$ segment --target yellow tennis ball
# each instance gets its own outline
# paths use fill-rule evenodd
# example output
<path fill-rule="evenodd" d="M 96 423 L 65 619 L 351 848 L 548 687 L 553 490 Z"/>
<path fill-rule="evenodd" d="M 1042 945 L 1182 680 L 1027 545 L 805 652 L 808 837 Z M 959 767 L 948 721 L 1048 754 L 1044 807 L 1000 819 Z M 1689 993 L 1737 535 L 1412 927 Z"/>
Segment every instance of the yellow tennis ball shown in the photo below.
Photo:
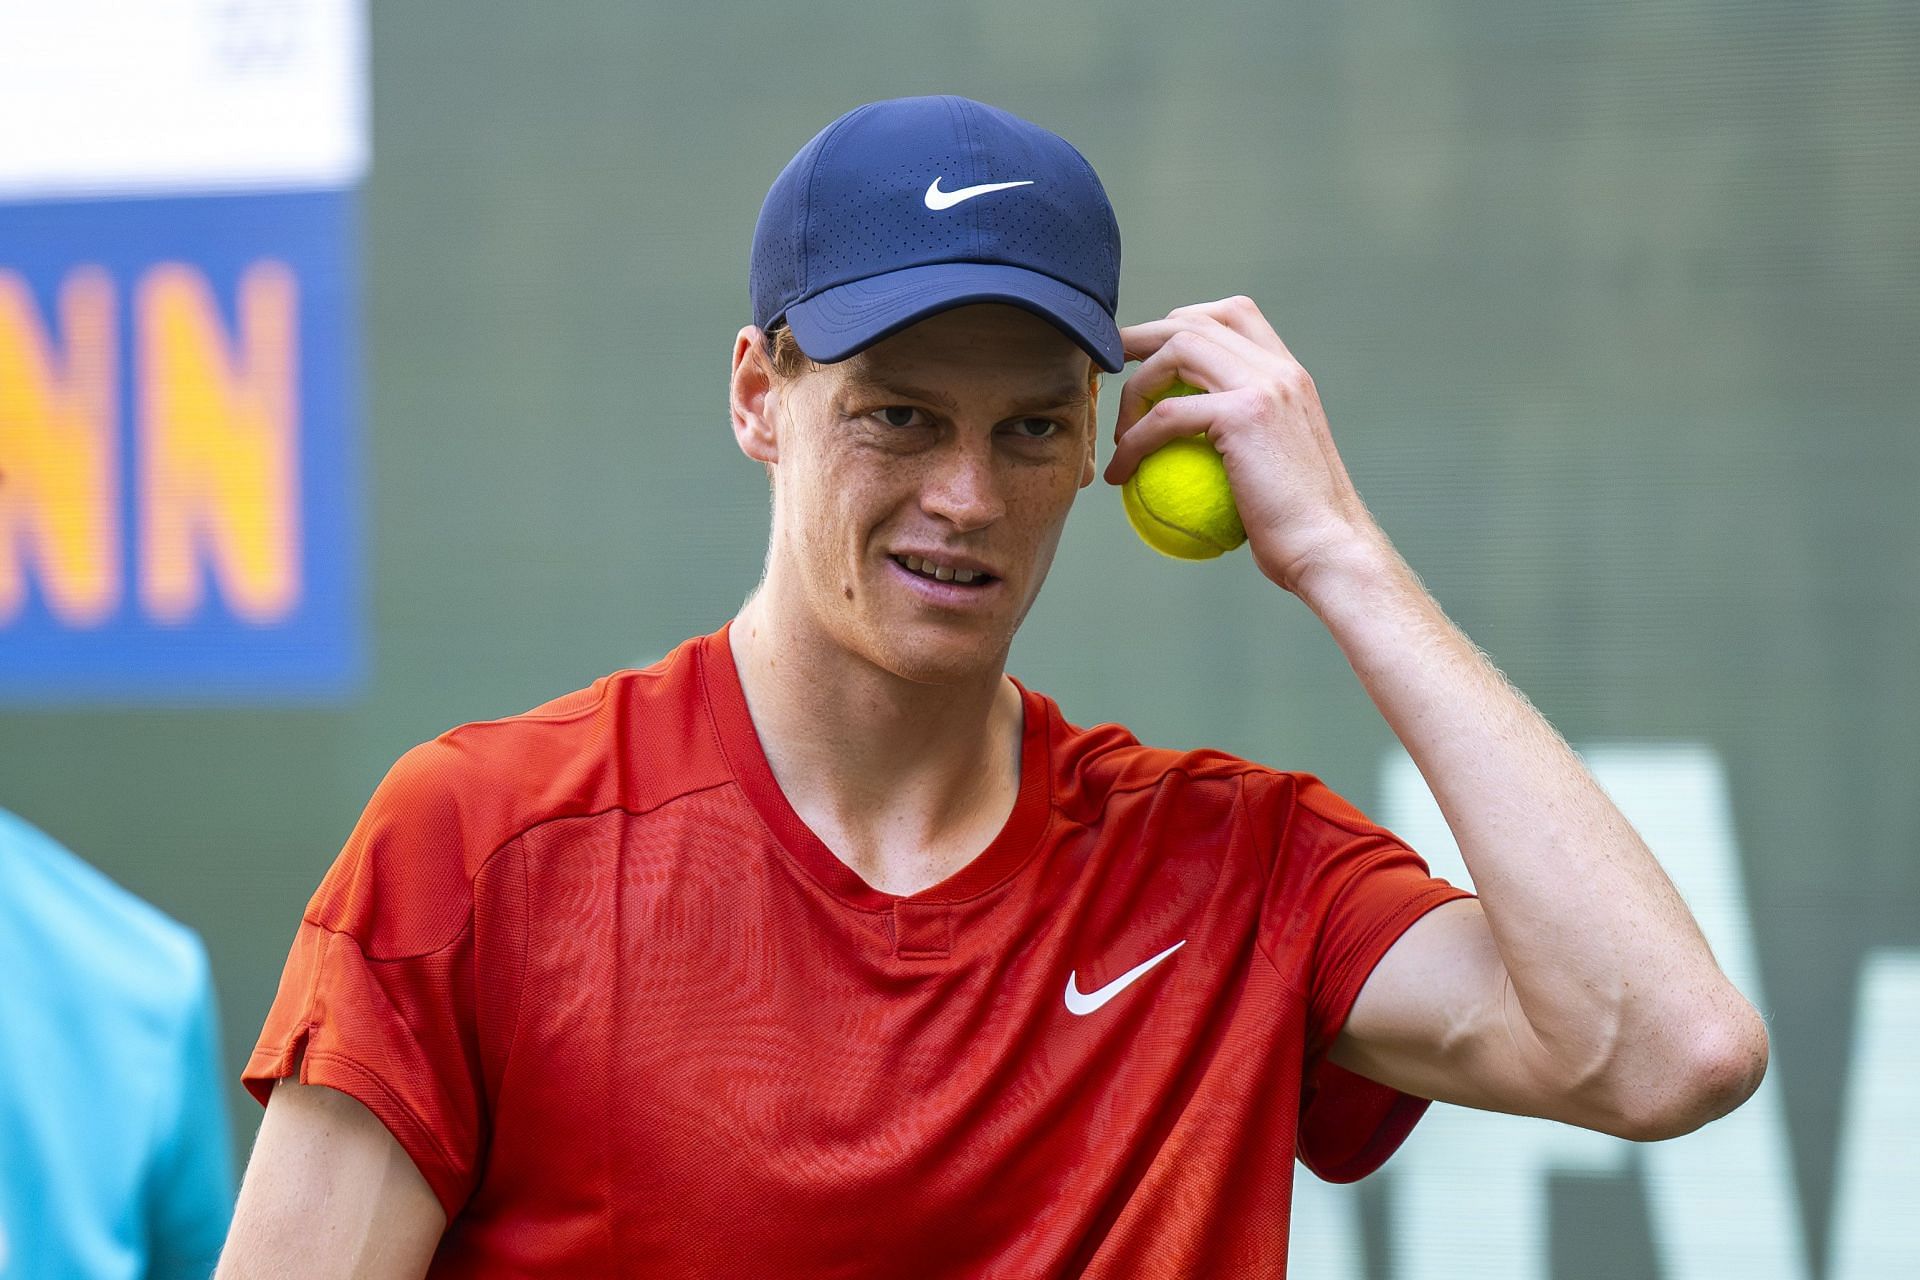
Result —
<path fill-rule="evenodd" d="M 1193 560 L 1211 558 L 1242 545 L 1247 536 L 1231 492 L 1224 461 L 1203 433 L 1174 439 L 1143 458 L 1122 488 L 1123 506 L 1134 529 L 1149 547 L 1169 557 Z M 1165 396 L 1199 394 L 1200 389 L 1176 381 Z"/>

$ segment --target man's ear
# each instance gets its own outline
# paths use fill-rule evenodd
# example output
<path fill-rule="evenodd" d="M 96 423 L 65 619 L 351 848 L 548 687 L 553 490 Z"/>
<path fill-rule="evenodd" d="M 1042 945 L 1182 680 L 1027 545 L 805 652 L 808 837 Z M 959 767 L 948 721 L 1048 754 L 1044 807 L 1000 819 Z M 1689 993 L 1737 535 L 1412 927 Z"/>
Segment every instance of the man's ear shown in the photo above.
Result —
<path fill-rule="evenodd" d="M 1089 401 L 1087 408 L 1088 422 L 1086 455 L 1079 487 L 1083 489 L 1091 484 L 1097 475 L 1096 460 L 1096 450 L 1099 427 L 1098 407 L 1099 373 L 1097 367 L 1090 378 Z"/>
<path fill-rule="evenodd" d="M 730 397 L 731 421 L 738 446 L 747 456 L 767 464 L 778 463 L 778 441 L 773 409 L 777 402 L 772 365 L 766 351 L 766 337 L 758 327 L 750 325 L 739 330 L 733 352 Z"/>

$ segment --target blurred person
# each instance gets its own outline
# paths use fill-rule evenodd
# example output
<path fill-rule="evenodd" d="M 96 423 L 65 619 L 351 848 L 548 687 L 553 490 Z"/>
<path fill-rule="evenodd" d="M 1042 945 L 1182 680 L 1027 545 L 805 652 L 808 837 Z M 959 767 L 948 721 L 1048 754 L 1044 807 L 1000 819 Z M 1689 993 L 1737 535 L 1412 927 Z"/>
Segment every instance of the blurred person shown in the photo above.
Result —
<path fill-rule="evenodd" d="M 1647 848 L 1558 735 L 1440 611 L 1358 498 L 1335 451 L 1314 385 L 1251 300 L 1238 296 L 1118 327 L 1118 225 L 1092 167 L 1057 135 L 990 106 L 950 95 L 867 103 L 824 128 L 781 172 L 758 216 L 749 273 L 755 317 L 732 344 L 731 420 L 738 446 L 770 475 L 773 520 L 763 578 L 734 618 L 642 671 L 622 670 L 525 714 L 460 726 L 410 751 L 389 771 L 307 909 L 244 1082 L 266 1107 L 221 1275 L 1283 1276 L 1294 1158 L 1333 1181 L 1363 1177 L 1394 1151 L 1433 1099 L 1548 1118 L 1641 1140 L 1683 1134 L 1740 1104 L 1762 1078 L 1767 1037 Z M 1082 729 L 1003 666 L 1044 578 L 1076 493 L 1095 479 L 1097 384 L 1129 362 L 1106 479 L 1117 484 L 1158 444 L 1204 430 L 1223 454 L 1260 573 L 1314 609 L 1433 788 L 1481 895 L 1435 880 L 1417 854 L 1315 778 L 1215 752 L 1151 749 L 1114 724 Z M 1143 681 L 1157 672 L 1122 643 L 1111 650 Z M 1219 641 L 1197 618 L 1188 662 Z M 1179 379 L 1203 391 L 1145 408 Z"/>
<path fill-rule="evenodd" d="M 23 819 L 0 810 L 0 1110 L 0 1278 L 204 1278 L 211 1272 L 229 1223 L 234 1197 L 230 1131 L 220 1085 L 215 998 L 206 954 L 198 935 L 125 890 Z"/>

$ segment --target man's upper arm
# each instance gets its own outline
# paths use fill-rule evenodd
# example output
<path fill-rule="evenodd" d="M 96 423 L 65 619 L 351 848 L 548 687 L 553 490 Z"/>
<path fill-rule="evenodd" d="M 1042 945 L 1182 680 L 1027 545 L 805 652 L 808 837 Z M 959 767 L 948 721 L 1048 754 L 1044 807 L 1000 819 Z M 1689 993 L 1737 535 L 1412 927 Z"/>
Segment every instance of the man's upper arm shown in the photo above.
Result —
<path fill-rule="evenodd" d="M 1481 1109 L 1544 1117 L 1612 1133 L 1618 1122 L 1602 1107 L 1567 1086 L 1522 1013 L 1478 899 L 1459 899 L 1434 908 L 1406 929 L 1370 972 L 1328 1056 L 1344 1068 L 1410 1094 Z"/>
<path fill-rule="evenodd" d="M 426 1270 L 445 1227 L 446 1217 L 432 1188 L 394 1137 L 363 1104 L 341 1091 L 286 1079 L 274 1087 L 247 1169 L 215 1280 L 247 1280 L 253 1276 L 307 1280 L 417 1280 Z"/>

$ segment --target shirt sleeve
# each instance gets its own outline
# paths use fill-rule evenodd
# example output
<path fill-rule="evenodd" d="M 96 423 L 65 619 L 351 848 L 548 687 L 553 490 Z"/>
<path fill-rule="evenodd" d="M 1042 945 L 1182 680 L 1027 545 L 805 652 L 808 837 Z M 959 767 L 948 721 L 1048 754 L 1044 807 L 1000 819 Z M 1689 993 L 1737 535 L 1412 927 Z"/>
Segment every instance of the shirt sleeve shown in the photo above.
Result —
<path fill-rule="evenodd" d="M 1297 1145 L 1299 1160 L 1327 1182 L 1353 1182 L 1378 1168 L 1404 1140 L 1431 1103 L 1345 1070 L 1325 1058 L 1374 966 L 1415 920 L 1442 903 L 1474 895 L 1431 875 L 1425 861 L 1393 833 L 1377 825 L 1311 774 L 1295 773 L 1275 787 L 1272 814 L 1280 834 L 1261 924 L 1263 950 L 1306 1005 L 1306 1028 Z"/>
<path fill-rule="evenodd" d="M 385 776 L 303 915 L 262 1032 L 241 1079 L 264 1106 L 276 1080 L 297 1073 L 301 1082 L 332 1087 L 353 1096 L 379 1118 L 419 1168 L 451 1221 L 471 1195 L 481 1166 L 486 1132 L 487 1067 L 476 1001 L 475 903 L 490 869 L 505 863 L 487 843 L 496 837 L 462 809 L 459 749 L 442 738 L 412 749 Z"/>
<path fill-rule="evenodd" d="M 160 1145 L 148 1183 L 149 1280 L 183 1280 L 210 1275 L 226 1236 L 234 1202 L 232 1159 L 226 1101 L 221 1088 L 215 991 L 204 951 L 196 938 L 192 953 L 194 963 L 191 994 L 176 1039 L 177 1060 L 171 1076 L 175 1089 L 169 1120 L 161 1132 Z"/>

